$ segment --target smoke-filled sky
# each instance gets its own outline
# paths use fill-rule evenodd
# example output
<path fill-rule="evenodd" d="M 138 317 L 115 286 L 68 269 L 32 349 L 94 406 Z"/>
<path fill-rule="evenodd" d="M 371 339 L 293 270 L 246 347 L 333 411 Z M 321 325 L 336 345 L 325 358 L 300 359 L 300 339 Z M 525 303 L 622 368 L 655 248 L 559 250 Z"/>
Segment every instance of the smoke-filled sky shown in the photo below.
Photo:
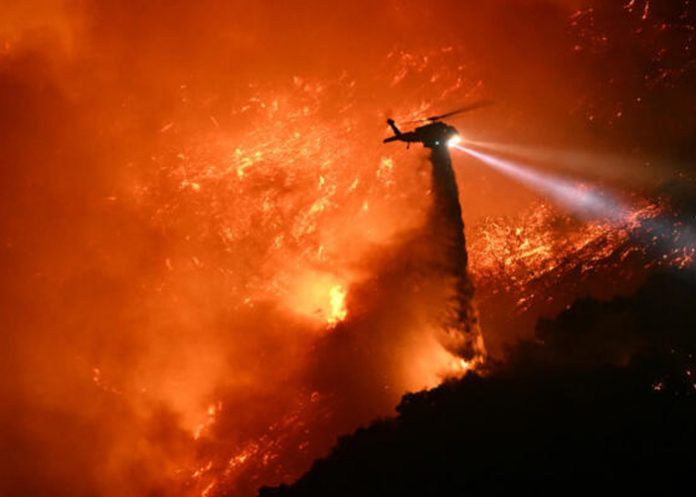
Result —
<path fill-rule="evenodd" d="M 399 122 L 443 112 L 482 98 L 495 104 L 452 121 L 465 137 L 489 143 L 523 144 L 541 168 L 639 195 L 650 195 L 665 180 L 692 171 L 694 121 L 693 6 L 686 2 L 607 2 L 534 0 L 333 2 L 33 1 L 0 4 L 0 230 L 2 279 L 0 283 L 2 493 L 8 495 L 182 495 L 229 491 L 252 496 L 257 486 L 295 478 L 342 433 L 390 411 L 404 392 L 434 385 L 463 366 L 439 336 L 435 319 L 450 298 L 447 280 L 421 269 L 430 249 L 420 238 L 431 202 L 429 162 L 420 147 L 382 146 L 389 115 Z M 513 234 L 521 217 L 547 199 L 462 155 L 453 157 L 470 243 L 482 251 L 472 255 L 472 273 L 499 254 L 488 243 L 493 216 Z M 517 336 L 514 325 L 484 326 L 498 321 L 493 304 L 482 318 L 484 338 L 493 352 Z M 572 228 L 537 223 L 554 236 Z M 497 291 L 489 278 L 478 283 L 493 296 Z M 587 226 L 573 229 L 578 238 L 593 236 Z M 572 291 L 558 300 L 559 307 L 575 297 Z"/>

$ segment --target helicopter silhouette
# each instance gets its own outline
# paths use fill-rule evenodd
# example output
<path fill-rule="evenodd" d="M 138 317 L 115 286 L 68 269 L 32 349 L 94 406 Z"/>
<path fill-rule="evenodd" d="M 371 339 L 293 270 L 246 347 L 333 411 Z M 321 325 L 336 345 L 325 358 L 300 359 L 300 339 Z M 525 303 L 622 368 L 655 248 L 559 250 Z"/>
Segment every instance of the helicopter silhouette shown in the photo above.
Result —
<path fill-rule="evenodd" d="M 434 149 L 442 147 L 446 147 L 453 141 L 458 141 L 459 137 L 459 133 L 456 128 L 440 121 L 443 119 L 490 105 L 490 101 L 479 101 L 444 114 L 429 117 L 420 120 L 404 123 L 407 124 L 421 122 L 426 122 L 427 124 L 417 127 L 413 131 L 403 132 L 399 129 L 393 119 L 388 119 L 387 123 L 393 131 L 394 135 L 383 140 L 383 144 L 398 141 L 407 143 L 407 148 L 413 143 L 422 143 L 424 147 Z"/>

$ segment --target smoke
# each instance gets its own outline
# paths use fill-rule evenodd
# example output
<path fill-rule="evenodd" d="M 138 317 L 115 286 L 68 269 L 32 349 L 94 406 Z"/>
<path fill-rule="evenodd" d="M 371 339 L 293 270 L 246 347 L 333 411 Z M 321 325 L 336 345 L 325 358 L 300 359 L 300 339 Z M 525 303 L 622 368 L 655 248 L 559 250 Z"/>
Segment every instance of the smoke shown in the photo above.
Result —
<path fill-rule="evenodd" d="M 445 379 L 463 374 L 476 361 L 480 361 L 485 353 L 473 301 L 473 290 L 467 271 L 467 253 L 456 181 L 447 150 L 435 150 L 431 156 L 431 204 L 427 209 L 422 225 L 401 234 L 388 245 L 363 256 L 360 272 L 369 276 L 349 289 L 348 318 L 336 325 L 329 334 L 314 344 L 308 366 L 297 390 L 306 394 L 306 404 L 298 406 L 282 426 L 283 436 L 275 435 L 270 449 L 251 446 L 251 457 L 274 457 L 283 463 L 281 474 L 276 466 L 264 470 L 252 465 L 249 473 L 236 472 L 215 486 L 222 495 L 254 492 L 258 486 L 270 481 L 285 481 L 307 467 L 312 458 L 329 450 L 335 441 L 335 433 L 347 433 L 376 416 L 390 415 L 403 393 L 433 387 Z M 231 426 L 228 434 L 219 422 L 215 429 L 219 444 L 232 437 L 239 427 Z M 311 439 L 311 449 L 297 454 L 297 446 L 306 447 Z M 302 423 L 297 427 L 292 419 L 301 419 Z"/>
<path fill-rule="evenodd" d="M 383 122 L 371 105 L 390 100 L 368 96 L 373 88 L 386 88 L 397 70 L 412 71 L 409 58 L 395 55 L 384 77 L 358 80 L 366 89 L 345 95 L 360 73 L 343 76 L 341 67 L 319 78 L 324 61 L 320 56 L 312 68 L 287 67 L 282 76 L 271 76 L 279 54 L 259 63 L 239 61 L 246 72 L 219 69 L 224 51 L 207 53 L 229 29 L 210 25 L 210 12 L 181 4 L 139 12 L 102 2 L 87 5 L 73 16 L 55 16 L 62 28 L 15 28 L 2 59 L 3 321 L 7 328 L 3 381 L 3 493 L 42 495 L 61 487 L 70 496 L 200 492 L 221 475 L 252 494 L 255 482 L 293 477 L 331 444 L 337 434 L 392 409 L 403 392 L 437 384 L 452 360 L 427 318 L 447 292 L 398 241 L 422 223 L 427 205 L 427 174 L 403 154 L 388 156 L 378 147 Z M 266 38 L 282 53 L 285 34 L 271 36 L 275 28 L 258 19 L 224 44 L 232 57 L 258 53 L 243 37 Z M 345 288 L 350 323 L 328 329 L 331 289 Z M 326 343 L 346 333 L 360 341 L 357 350 L 331 350 Z M 409 82 L 416 94 L 433 74 L 429 68 Z M 337 420 L 330 397 L 337 398 L 345 420 Z M 282 425 L 289 438 L 284 454 L 277 428 Z M 389 277 L 379 267 L 396 252 Z M 451 86 L 458 75 L 441 75 L 443 88 Z M 191 33 L 176 33 L 183 18 Z M 361 322 L 361 306 L 374 308 Z M 396 277 L 410 271 L 411 280 Z"/>

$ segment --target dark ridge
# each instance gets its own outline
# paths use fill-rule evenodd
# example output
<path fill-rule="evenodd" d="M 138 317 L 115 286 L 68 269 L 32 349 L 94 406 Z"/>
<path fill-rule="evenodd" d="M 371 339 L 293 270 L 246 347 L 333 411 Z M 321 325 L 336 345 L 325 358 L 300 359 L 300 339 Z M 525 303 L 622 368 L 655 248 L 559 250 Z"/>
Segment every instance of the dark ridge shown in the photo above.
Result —
<path fill-rule="evenodd" d="M 612 491 L 622 495 L 632 494 L 684 495 L 691 484 L 696 463 L 696 332 L 696 283 L 685 272 L 653 276 L 634 296 L 607 301 L 581 300 L 555 319 L 540 322 L 536 341 L 522 343 L 510 352 L 509 362 L 492 366 L 486 377 L 471 373 L 461 380 L 449 382 L 434 390 L 404 396 L 395 419 L 383 420 L 341 439 L 328 457 L 318 462 L 294 485 L 260 489 L 259 497 L 340 496 L 466 496 L 528 494 L 563 495 Z"/>

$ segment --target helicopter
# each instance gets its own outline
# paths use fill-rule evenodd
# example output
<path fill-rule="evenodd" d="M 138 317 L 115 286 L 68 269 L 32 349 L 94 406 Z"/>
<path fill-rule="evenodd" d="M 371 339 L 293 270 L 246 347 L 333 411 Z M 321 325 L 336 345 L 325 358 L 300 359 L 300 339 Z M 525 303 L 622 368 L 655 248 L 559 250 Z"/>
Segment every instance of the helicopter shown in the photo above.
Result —
<path fill-rule="evenodd" d="M 491 104 L 487 101 L 479 101 L 444 114 L 429 117 L 420 120 L 408 122 L 407 124 L 421 122 L 427 123 L 416 128 L 412 131 L 406 132 L 402 132 L 397 126 L 393 119 L 388 119 L 387 123 L 393 131 L 394 135 L 383 140 L 383 144 L 398 141 L 407 143 L 407 148 L 413 143 L 422 143 L 424 147 L 433 149 L 447 146 L 457 142 L 461 139 L 459 133 L 453 126 L 441 122 L 442 119 L 477 109 Z"/>

